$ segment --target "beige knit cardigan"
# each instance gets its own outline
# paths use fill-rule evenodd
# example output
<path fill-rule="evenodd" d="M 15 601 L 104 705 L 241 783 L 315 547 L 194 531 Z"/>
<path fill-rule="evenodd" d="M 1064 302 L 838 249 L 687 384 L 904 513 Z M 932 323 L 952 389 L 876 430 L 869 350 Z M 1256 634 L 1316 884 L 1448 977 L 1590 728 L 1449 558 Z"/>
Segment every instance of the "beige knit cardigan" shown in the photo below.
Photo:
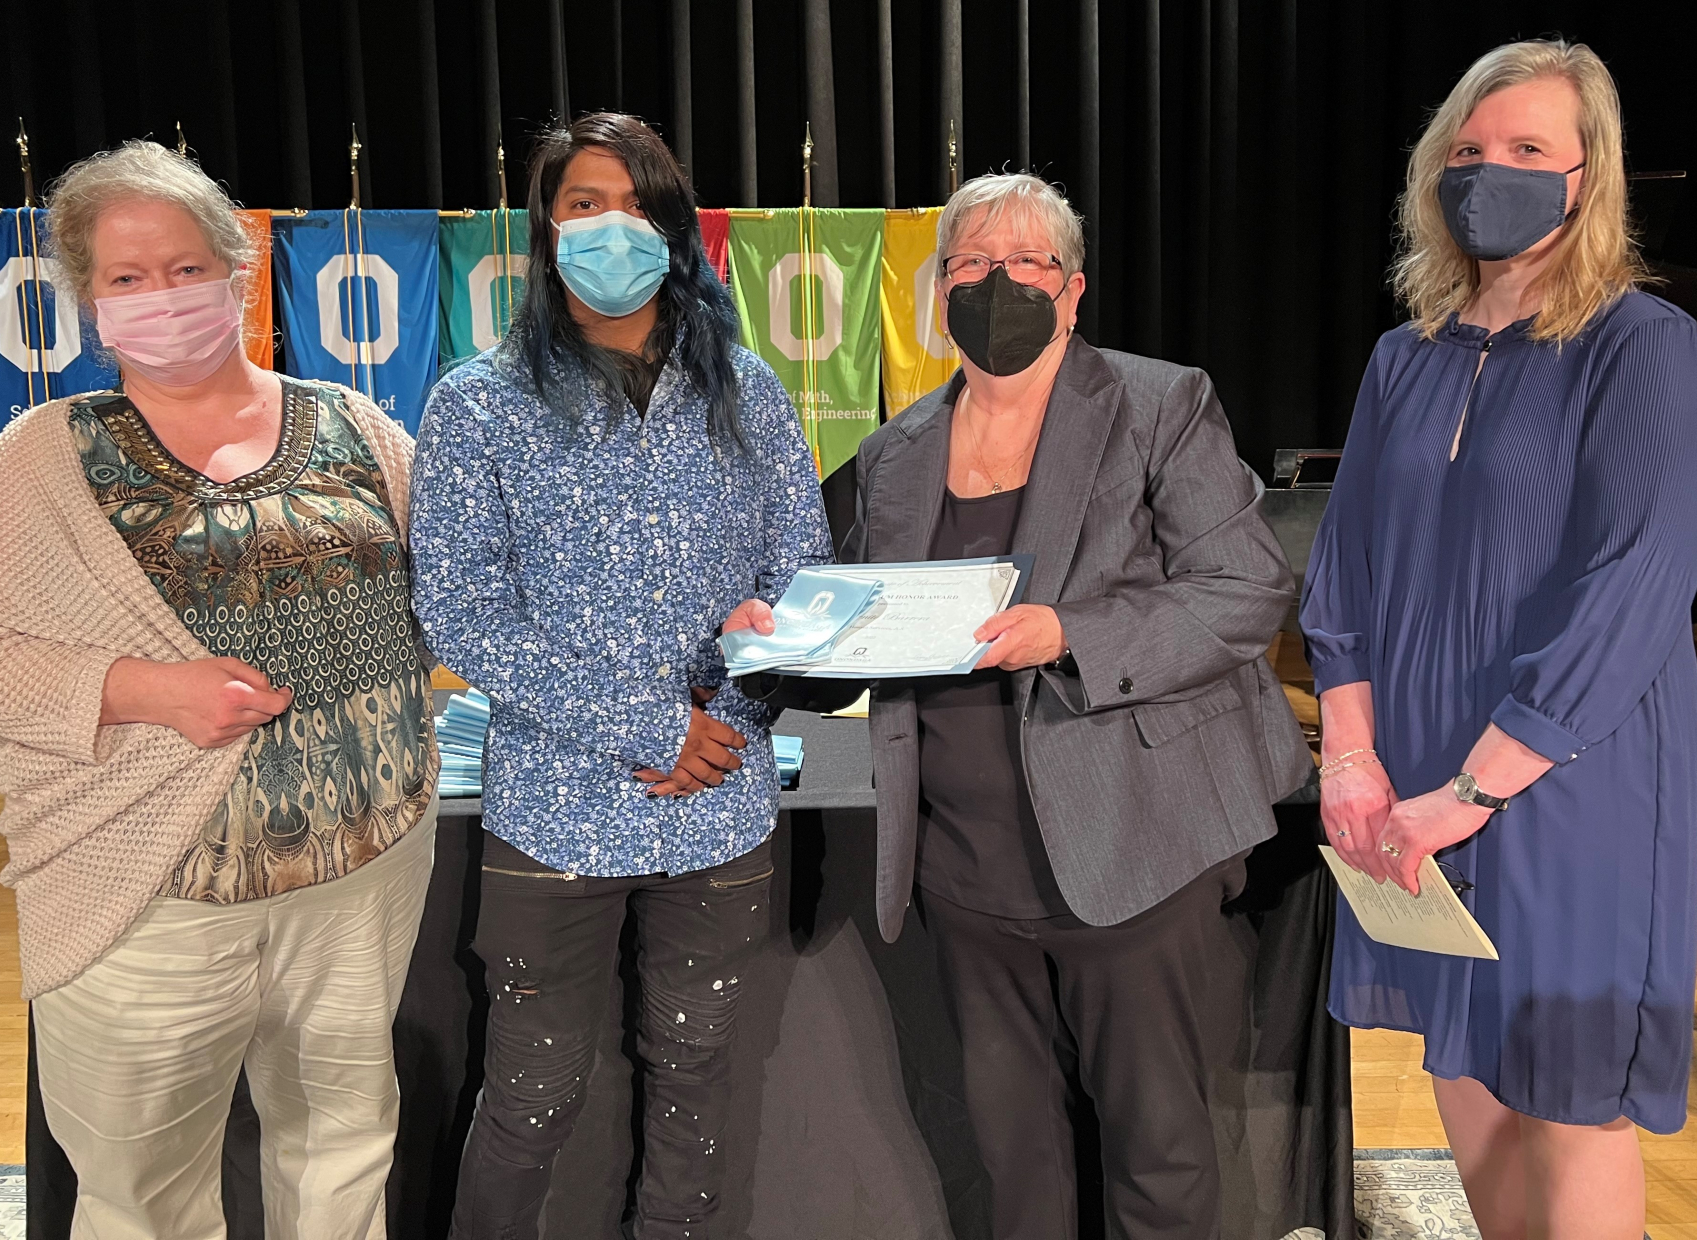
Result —
<path fill-rule="evenodd" d="M 6 796 L 0 823 L 11 856 L 0 881 L 16 889 L 23 996 L 26 1000 L 71 981 L 111 947 L 141 913 L 233 782 L 245 746 L 201 750 L 171 728 L 147 724 L 99 725 L 104 683 L 110 664 L 124 655 L 168 662 L 211 657 L 160 595 L 92 497 L 68 424 L 69 398 L 32 408 L 0 433 L 0 792 Z M 362 395 L 341 389 L 385 480 L 402 540 L 406 538 L 412 441 L 401 427 Z"/>

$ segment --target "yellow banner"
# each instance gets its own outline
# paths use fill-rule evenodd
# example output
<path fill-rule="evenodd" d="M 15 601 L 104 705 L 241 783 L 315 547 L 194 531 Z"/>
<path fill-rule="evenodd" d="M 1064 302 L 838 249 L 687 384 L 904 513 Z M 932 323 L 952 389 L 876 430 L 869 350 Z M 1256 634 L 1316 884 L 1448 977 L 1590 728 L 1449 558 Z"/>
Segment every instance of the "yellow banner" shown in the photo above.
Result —
<path fill-rule="evenodd" d="M 881 281 L 883 387 L 887 414 L 893 417 L 923 395 L 944 383 L 958 366 L 958 351 L 944 336 L 935 290 L 936 230 L 941 208 L 890 210 L 885 217 Z"/>

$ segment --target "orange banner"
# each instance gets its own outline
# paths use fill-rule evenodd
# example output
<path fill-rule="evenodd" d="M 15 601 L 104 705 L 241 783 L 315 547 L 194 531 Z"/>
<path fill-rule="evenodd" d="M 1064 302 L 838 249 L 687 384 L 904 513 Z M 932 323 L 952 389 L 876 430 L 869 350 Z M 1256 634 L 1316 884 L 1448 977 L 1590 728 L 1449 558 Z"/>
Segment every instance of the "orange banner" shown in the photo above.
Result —
<path fill-rule="evenodd" d="M 255 251 L 255 258 L 249 273 L 244 309 L 243 339 L 247 356 L 258 366 L 267 370 L 274 369 L 273 352 L 274 346 L 272 300 L 272 235 L 271 214 L 269 210 L 238 210 L 238 215 Z"/>

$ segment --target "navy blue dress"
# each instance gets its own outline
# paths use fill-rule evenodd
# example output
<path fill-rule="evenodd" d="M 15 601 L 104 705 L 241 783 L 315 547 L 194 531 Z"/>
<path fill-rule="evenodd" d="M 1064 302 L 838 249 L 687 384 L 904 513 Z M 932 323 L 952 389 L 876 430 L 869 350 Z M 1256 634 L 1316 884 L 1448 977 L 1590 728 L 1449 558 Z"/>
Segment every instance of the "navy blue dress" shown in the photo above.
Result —
<path fill-rule="evenodd" d="M 1453 320 L 1430 342 L 1404 326 L 1380 338 L 1363 381 L 1338 478 L 1315 543 L 1301 616 L 1318 691 L 1361 680 L 1372 682 L 1378 752 L 1400 797 L 1413 797 L 1449 784 L 1489 721 L 1557 764 L 1476 835 L 1441 856 L 1477 886 L 1463 897 L 1500 950 L 1500 963 L 1384 947 L 1368 940 L 1341 899 L 1329 1010 L 1345 1024 L 1422 1032 L 1427 1070 L 1442 1078 L 1474 1077 L 1514 1111 L 1558 1122 L 1597 1125 L 1624 1115 L 1653 1132 L 1675 1132 L 1685 1121 L 1696 973 L 1697 670 L 1689 611 L 1697 588 L 1697 323 L 1659 298 L 1633 292 L 1600 313 L 1580 338 L 1561 347 L 1528 339 L 1526 322 L 1492 335 Z"/>

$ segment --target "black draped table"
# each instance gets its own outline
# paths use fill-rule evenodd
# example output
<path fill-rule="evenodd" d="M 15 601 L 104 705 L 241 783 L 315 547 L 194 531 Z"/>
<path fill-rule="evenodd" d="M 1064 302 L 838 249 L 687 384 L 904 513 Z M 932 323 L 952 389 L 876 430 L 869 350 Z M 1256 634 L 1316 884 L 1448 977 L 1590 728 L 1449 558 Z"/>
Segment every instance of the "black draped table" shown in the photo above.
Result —
<path fill-rule="evenodd" d="M 783 793 L 769 906 L 771 945 L 743 983 L 732 1069 L 735 1103 L 723 1148 L 730 1165 L 715 1236 L 760 1240 L 981 1240 L 987 1236 L 987 1189 L 961 1102 L 960 1048 L 946 1017 L 926 932 L 913 916 L 896 944 L 882 942 L 874 914 L 875 817 L 866 722 L 788 712 L 775 730 L 804 738 L 806 758 L 798 788 Z M 1214 1089 L 1224 1177 L 1225 1240 L 1277 1240 L 1300 1227 L 1316 1227 L 1330 1240 L 1353 1237 L 1348 1035 L 1324 1013 L 1335 890 L 1318 859 L 1315 805 L 1278 806 L 1282 833 L 1252 855 L 1249 888 L 1229 911 L 1237 951 L 1218 963 L 1239 1001 L 1231 1056 Z M 402 1107 L 395 1165 L 388 1187 L 389 1236 L 398 1240 L 445 1237 L 454 1194 L 456 1167 L 479 1084 L 485 1008 L 481 966 L 470 950 L 479 905 L 480 804 L 443 801 L 434 874 L 394 1034 Z M 631 1023 L 636 1004 L 629 929 L 583 1116 L 557 1163 L 541 1234 L 551 1239 L 615 1240 L 631 1193 L 641 1116 Z M 75 1179 L 43 1121 L 32 1065 L 28 1135 L 30 1240 L 68 1238 Z M 261 1240 L 256 1126 L 244 1086 L 238 1089 L 225 1148 L 225 1207 L 232 1238 Z M 1079 1156 L 1085 1178 L 1100 1184 L 1088 1100 L 1081 1100 Z M 1099 1191 L 1080 1193 L 1082 1240 L 1101 1235 Z"/>

